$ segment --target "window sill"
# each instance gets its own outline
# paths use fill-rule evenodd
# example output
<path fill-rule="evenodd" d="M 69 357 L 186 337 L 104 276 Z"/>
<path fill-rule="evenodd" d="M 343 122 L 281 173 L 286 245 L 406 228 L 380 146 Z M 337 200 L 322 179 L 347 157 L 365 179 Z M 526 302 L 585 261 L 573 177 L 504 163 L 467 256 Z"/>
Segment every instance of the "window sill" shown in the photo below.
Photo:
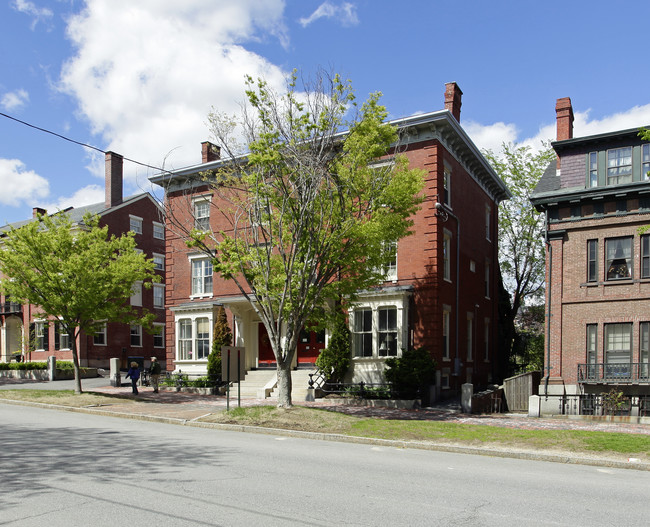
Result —
<path fill-rule="evenodd" d="M 191 295 L 189 296 L 190 300 L 211 298 L 214 296 L 211 292 L 211 294 L 199 294 Z"/>

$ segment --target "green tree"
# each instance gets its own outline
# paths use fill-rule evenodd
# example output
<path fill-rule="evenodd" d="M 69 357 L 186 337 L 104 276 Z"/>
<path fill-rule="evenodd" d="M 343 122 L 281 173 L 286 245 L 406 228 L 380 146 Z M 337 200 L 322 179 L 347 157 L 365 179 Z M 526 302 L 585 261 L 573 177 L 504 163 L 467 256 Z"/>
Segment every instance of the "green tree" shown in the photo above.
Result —
<path fill-rule="evenodd" d="M 500 299 L 500 334 L 503 339 L 499 348 L 507 350 L 502 367 L 504 375 L 512 374 L 512 361 L 520 346 L 520 337 L 515 324 L 515 319 L 521 307 L 531 302 L 543 299 L 545 271 L 544 216 L 536 211 L 530 202 L 530 196 L 549 164 L 555 157 L 554 151 L 547 147 L 539 151 L 533 151 L 530 147 L 504 144 L 502 153 L 498 155 L 490 151 L 484 152 L 485 156 L 512 193 L 512 198 L 499 204 L 499 259 L 501 278 L 501 294 L 508 297 Z"/>
<path fill-rule="evenodd" d="M 320 322 L 324 306 L 334 306 L 341 296 L 353 301 L 358 291 L 383 282 L 384 268 L 391 256 L 391 243 L 409 234 L 413 215 L 420 205 L 423 176 L 421 171 L 410 170 L 406 159 L 398 155 L 381 164 L 376 163 L 398 140 L 396 128 L 384 122 L 387 112 L 379 103 L 380 94 L 373 94 L 359 107 L 349 82 L 321 75 L 314 84 L 298 92 L 294 72 L 283 95 L 276 93 L 261 79 L 247 78 L 247 105 L 241 118 L 227 117 L 213 111 L 209 116 L 212 133 L 222 152 L 222 169 L 206 175 L 203 184 L 210 184 L 216 197 L 210 204 L 227 225 L 218 232 L 193 230 L 186 233 L 188 245 L 210 256 L 215 270 L 225 279 L 233 280 L 265 325 L 277 363 L 279 406 L 291 407 L 291 368 L 301 329 L 314 321 Z M 172 211 L 171 222 L 178 233 L 182 231 L 181 223 L 174 220 Z M 244 146 L 234 137 L 244 137 Z"/>
<path fill-rule="evenodd" d="M 350 364 L 351 351 L 350 348 L 350 331 L 343 312 L 339 312 L 339 316 L 336 317 L 333 329 L 327 347 L 321 352 L 316 361 L 316 366 L 322 370 L 328 376 L 328 380 L 332 382 L 342 382 Z"/>
<path fill-rule="evenodd" d="M 153 315 L 130 305 L 129 300 L 134 282 L 142 282 L 145 287 L 151 287 L 151 282 L 160 280 L 154 272 L 154 262 L 136 250 L 132 232 L 119 236 L 109 236 L 107 227 L 99 227 L 99 217 L 86 216 L 81 223 L 75 225 L 65 213 L 49 216 L 38 215 L 37 219 L 20 228 L 5 232 L 0 239 L 0 289 L 17 301 L 38 306 L 46 317 L 56 319 L 70 336 L 75 376 L 75 393 L 82 393 L 79 365 L 77 338 L 82 331 L 88 334 L 95 334 L 105 322 L 138 323 L 151 330 Z"/>
<path fill-rule="evenodd" d="M 232 333 L 227 321 L 226 313 L 223 306 L 219 306 L 213 329 L 213 335 L 212 350 L 208 357 L 207 372 L 210 379 L 216 379 L 220 377 L 222 372 L 221 363 L 221 347 L 232 345 Z"/>

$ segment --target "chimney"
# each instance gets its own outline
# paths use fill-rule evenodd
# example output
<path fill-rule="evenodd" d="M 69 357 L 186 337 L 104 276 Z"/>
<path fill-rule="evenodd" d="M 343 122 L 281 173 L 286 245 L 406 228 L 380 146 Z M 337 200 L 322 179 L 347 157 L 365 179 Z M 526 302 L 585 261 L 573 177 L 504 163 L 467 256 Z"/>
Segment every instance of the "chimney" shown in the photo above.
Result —
<path fill-rule="evenodd" d="M 123 156 L 113 152 L 106 152 L 105 157 L 105 206 L 108 208 L 121 204 L 123 200 Z"/>
<path fill-rule="evenodd" d="M 201 143 L 202 147 L 202 163 L 207 163 L 221 159 L 220 158 L 220 147 L 208 141 L 206 141 Z"/>
<path fill-rule="evenodd" d="M 462 91 L 455 82 L 453 82 L 444 84 L 446 88 L 445 93 L 445 109 L 449 110 L 458 122 L 460 122 L 460 118 Z"/>
<path fill-rule="evenodd" d="M 557 141 L 567 140 L 573 138 L 573 128 L 574 116 L 571 101 L 569 97 L 561 98 L 556 100 L 556 116 L 557 128 L 556 137 Z"/>
<path fill-rule="evenodd" d="M 36 219 L 38 215 L 44 216 L 47 214 L 47 210 L 43 208 L 35 207 L 33 209 L 33 219 Z"/>

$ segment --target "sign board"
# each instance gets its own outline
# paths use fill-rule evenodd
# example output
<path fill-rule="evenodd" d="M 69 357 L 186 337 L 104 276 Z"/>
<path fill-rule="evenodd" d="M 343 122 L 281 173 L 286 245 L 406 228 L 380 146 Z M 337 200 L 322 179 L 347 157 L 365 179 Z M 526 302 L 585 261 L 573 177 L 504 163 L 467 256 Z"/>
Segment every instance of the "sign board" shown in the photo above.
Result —
<path fill-rule="evenodd" d="M 229 380 L 233 382 L 244 380 L 246 370 L 245 365 L 245 347 L 225 346 L 221 347 L 222 361 L 222 379 L 225 383 L 228 379 L 228 366 L 230 371 Z M 239 373 L 238 370 L 238 361 L 239 363 Z"/>

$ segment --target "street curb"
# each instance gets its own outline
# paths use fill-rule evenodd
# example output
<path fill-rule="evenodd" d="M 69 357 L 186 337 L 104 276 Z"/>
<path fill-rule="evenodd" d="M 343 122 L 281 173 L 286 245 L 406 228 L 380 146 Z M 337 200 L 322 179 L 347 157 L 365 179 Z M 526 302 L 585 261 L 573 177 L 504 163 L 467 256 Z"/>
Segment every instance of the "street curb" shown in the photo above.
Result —
<path fill-rule="evenodd" d="M 635 460 L 625 461 L 604 458 L 590 457 L 559 453 L 505 449 L 489 447 L 476 447 L 445 443 L 434 443 L 349 436 L 338 434 L 281 429 L 219 423 L 210 423 L 194 420 L 110 411 L 99 407 L 70 407 L 52 404 L 13 400 L 0 398 L 0 402 L 14 405 L 35 407 L 79 413 L 83 413 L 118 418 L 194 427 L 198 428 L 281 436 L 327 441 L 362 444 L 404 449 L 415 449 L 453 453 L 549 462 L 634 470 L 650 471 L 650 463 Z"/>

